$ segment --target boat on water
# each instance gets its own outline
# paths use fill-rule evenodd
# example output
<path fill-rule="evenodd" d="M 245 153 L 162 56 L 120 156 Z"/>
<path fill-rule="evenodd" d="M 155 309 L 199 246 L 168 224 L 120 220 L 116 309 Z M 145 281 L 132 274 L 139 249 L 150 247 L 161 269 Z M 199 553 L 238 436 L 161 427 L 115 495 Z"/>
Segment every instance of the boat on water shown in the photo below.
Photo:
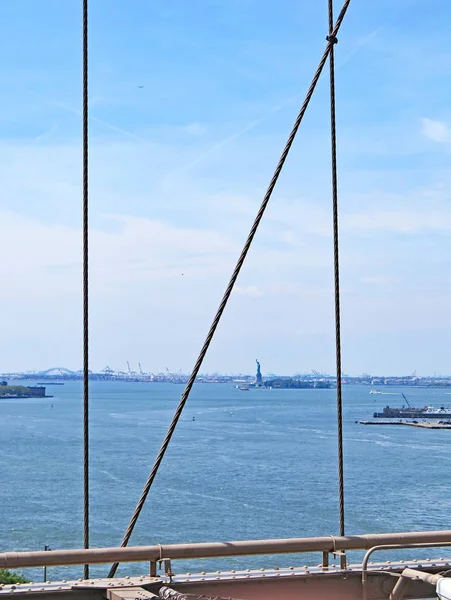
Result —
<path fill-rule="evenodd" d="M 385 407 L 382 412 L 374 412 L 373 417 L 376 418 L 391 418 L 400 419 L 404 418 L 427 419 L 441 419 L 451 417 L 451 408 L 446 408 L 443 406 L 436 408 L 430 405 L 420 408 L 412 407 L 404 393 L 400 393 L 405 401 L 406 405 L 400 408 L 396 408 L 388 406 Z"/>
<path fill-rule="evenodd" d="M 451 408 L 446 408 L 442 406 L 438 408 L 431 406 L 426 406 L 422 408 L 408 407 L 396 408 L 387 406 L 380 412 L 374 412 L 373 417 L 376 418 L 409 418 L 432 419 L 436 419 L 451 418 Z"/>
<path fill-rule="evenodd" d="M 249 391 L 249 386 L 243 385 L 241 386 L 237 386 L 240 391 Z"/>
<path fill-rule="evenodd" d="M 373 395 L 376 394 L 381 394 L 383 393 L 379 390 L 375 389 L 371 389 L 369 393 L 369 394 Z"/>
<path fill-rule="evenodd" d="M 432 406 L 427 406 L 426 409 L 425 414 L 428 416 L 447 417 L 451 417 L 451 408 L 442 406 L 438 409 Z"/>

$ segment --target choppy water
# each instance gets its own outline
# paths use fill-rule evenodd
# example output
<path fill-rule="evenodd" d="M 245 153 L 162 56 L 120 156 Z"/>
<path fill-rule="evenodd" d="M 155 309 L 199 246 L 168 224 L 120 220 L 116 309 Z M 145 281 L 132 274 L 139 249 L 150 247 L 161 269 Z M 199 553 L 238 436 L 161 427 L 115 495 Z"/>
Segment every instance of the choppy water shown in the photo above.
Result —
<path fill-rule="evenodd" d="M 132 539 L 133 544 L 167 543 L 338 534 L 335 390 L 252 390 L 243 393 L 226 385 L 196 385 Z M 0 550 L 38 550 L 48 544 L 52 549 L 83 546 L 83 497 L 82 416 L 81 383 L 47 387 L 54 399 L 0 400 Z M 387 404 L 400 404 L 396 396 L 369 395 L 366 387 L 351 386 L 344 389 L 344 422 L 347 534 L 449 528 L 450 501 L 451 431 L 374 427 L 358 425 L 355 420 L 371 418 L 373 412 Z M 118 546 L 182 391 L 182 386 L 167 384 L 91 383 L 91 546 Z M 307 563 L 306 557 L 239 558 L 189 563 L 178 569 L 246 568 Z M 412 405 L 449 403 L 450 397 L 439 390 L 407 390 Z M 80 567 L 49 569 L 49 577 L 80 577 Z M 122 567 L 122 573 L 144 573 L 145 565 Z M 93 567 L 93 574 L 105 575 L 108 567 Z M 36 570 L 30 575 L 37 580 L 42 572 Z"/>

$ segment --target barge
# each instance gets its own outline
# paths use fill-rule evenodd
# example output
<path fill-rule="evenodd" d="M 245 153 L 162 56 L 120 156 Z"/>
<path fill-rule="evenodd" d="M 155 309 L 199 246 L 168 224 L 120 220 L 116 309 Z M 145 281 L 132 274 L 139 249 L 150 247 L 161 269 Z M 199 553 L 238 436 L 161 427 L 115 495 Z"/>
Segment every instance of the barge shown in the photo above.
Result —
<path fill-rule="evenodd" d="M 451 419 L 451 409 L 443 406 L 437 408 L 430 406 L 426 406 L 422 408 L 405 407 L 397 408 L 386 406 L 382 412 L 374 412 L 373 418 L 396 419 L 402 419 L 406 418 L 413 419 Z"/>

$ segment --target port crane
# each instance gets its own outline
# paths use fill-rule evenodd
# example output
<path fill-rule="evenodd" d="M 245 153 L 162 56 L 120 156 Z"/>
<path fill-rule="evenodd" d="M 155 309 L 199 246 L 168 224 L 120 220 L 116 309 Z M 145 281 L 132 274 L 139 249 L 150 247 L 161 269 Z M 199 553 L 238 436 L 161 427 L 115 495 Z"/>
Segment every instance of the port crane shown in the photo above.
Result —
<path fill-rule="evenodd" d="M 412 407 L 409 402 L 405 395 L 403 394 L 405 393 L 401 393 L 402 396 L 406 403 L 408 407 L 408 408 L 412 409 Z"/>
<path fill-rule="evenodd" d="M 319 379 L 327 376 L 326 374 L 322 372 L 318 372 L 317 370 L 312 369 L 311 371 L 314 377 Z"/>
<path fill-rule="evenodd" d="M 132 370 L 131 369 L 129 361 L 127 361 L 128 375 L 130 377 L 135 377 L 137 375 L 136 371 Z"/>

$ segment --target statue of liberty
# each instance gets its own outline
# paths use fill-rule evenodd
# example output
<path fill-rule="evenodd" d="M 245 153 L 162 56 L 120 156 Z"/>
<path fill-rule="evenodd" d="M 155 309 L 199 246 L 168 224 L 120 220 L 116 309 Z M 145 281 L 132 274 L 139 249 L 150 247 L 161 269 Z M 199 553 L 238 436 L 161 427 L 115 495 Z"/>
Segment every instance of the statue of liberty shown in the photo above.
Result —
<path fill-rule="evenodd" d="M 256 381 L 256 385 L 261 385 L 263 384 L 261 371 L 261 367 L 259 362 L 256 358 L 257 368 Z"/>

